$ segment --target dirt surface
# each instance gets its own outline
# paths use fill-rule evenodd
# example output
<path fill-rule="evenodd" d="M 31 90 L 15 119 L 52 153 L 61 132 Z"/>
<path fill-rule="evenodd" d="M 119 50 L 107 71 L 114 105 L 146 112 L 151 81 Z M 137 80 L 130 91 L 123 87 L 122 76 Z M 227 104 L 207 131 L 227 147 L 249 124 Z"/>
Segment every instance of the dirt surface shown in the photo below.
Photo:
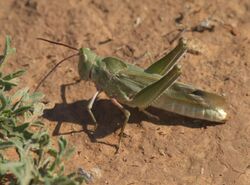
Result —
<path fill-rule="evenodd" d="M 115 155 L 115 149 L 113 145 L 117 143 L 120 124 L 123 120 L 122 113 L 102 94 L 101 98 L 95 104 L 93 110 L 99 124 L 97 131 L 93 134 L 89 131 L 91 127 L 91 121 L 86 108 L 87 102 L 95 92 L 95 86 L 90 82 L 83 82 L 71 85 L 79 78 L 77 72 L 77 58 L 71 59 L 68 63 L 63 65 L 41 86 L 40 91 L 46 95 L 47 110 L 45 111 L 44 120 L 55 140 L 59 135 L 64 135 L 76 149 L 76 153 L 67 164 L 68 171 L 81 167 L 93 174 L 93 184 L 128 185 L 160 184 L 175 185 L 191 185 L 195 184 L 206 185 L 250 185 L 250 81 L 249 77 L 250 69 L 250 0 L 235 0 L 191 1 L 179 0 L 175 1 L 159 0 L 119 0 L 58 0 L 54 1 L 44 0 L 0 0 L 0 44 L 3 49 L 5 34 L 11 35 L 18 52 L 4 69 L 9 70 L 21 68 L 27 69 L 27 73 L 22 79 L 20 86 L 27 86 L 34 89 L 39 81 L 56 62 L 74 52 L 66 48 L 37 41 L 35 37 L 42 37 L 61 42 L 77 47 L 86 47 L 95 48 L 96 53 L 103 56 L 116 56 L 142 67 L 146 67 L 176 45 L 178 36 L 178 29 L 189 28 L 181 36 L 191 40 L 192 49 L 182 60 L 182 74 L 180 81 L 192 84 L 203 89 L 220 94 L 225 94 L 228 105 L 228 121 L 221 125 L 186 118 L 169 113 L 160 113 L 163 121 L 157 122 L 134 110 L 125 131 L 127 136 L 124 140 L 120 153 Z M 202 31 L 196 26 L 202 23 L 209 23 L 209 29 Z"/>

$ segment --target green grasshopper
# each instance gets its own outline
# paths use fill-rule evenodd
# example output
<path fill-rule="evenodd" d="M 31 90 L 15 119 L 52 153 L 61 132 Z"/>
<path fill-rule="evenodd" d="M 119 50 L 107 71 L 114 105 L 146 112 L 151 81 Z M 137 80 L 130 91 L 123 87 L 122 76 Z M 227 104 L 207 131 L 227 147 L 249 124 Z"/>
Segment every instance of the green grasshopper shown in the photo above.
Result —
<path fill-rule="evenodd" d="M 97 126 L 97 122 L 92 110 L 93 105 L 100 92 L 104 92 L 110 97 L 112 102 L 123 112 L 125 119 L 122 125 L 119 139 L 118 148 L 120 147 L 124 130 L 129 119 L 131 113 L 122 105 L 126 105 L 130 107 L 136 107 L 150 117 L 156 117 L 144 109 L 150 106 L 179 114 L 184 116 L 217 122 L 226 122 L 227 113 L 224 111 L 225 101 L 223 97 L 216 94 L 203 91 L 192 86 L 181 83 L 176 81 L 181 74 L 180 67 L 177 63 L 187 50 L 187 44 L 182 40 L 180 40 L 178 45 L 164 57 L 157 61 L 147 68 L 143 69 L 137 66 L 125 62 L 120 59 L 112 57 L 102 57 L 98 56 L 88 48 L 81 48 L 79 49 L 67 46 L 79 52 L 63 60 L 56 65 L 41 82 L 61 63 L 74 56 L 79 55 L 78 71 L 82 80 L 95 82 L 97 91 L 91 99 L 88 105 L 88 111 L 96 127 Z M 44 39 L 38 39 L 65 46 L 65 44 L 58 43 Z"/>

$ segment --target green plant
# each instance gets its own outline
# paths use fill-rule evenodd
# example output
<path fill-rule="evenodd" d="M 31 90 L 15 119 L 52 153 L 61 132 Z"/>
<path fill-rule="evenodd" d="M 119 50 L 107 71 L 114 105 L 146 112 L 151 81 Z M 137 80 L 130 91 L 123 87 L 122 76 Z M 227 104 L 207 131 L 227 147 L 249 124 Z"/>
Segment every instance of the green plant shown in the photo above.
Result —
<path fill-rule="evenodd" d="M 5 75 L 2 71 L 2 67 L 11 53 L 12 53 L 16 50 L 10 47 L 10 38 L 6 37 L 5 49 L 3 55 L 0 55 L 0 184 L 18 184 L 22 185 L 41 184 L 52 185 L 56 184 L 71 185 L 75 185 L 83 183 L 85 179 L 76 173 L 72 173 L 68 175 L 64 175 L 64 165 L 62 160 L 72 155 L 73 149 L 67 147 L 67 141 L 62 137 L 58 139 L 58 150 L 50 146 L 51 139 L 43 124 L 38 118 L 43 114 L 44 104 L 40 102 L 44 95 L 36 92 L 34 93 L 30 93 L 28 88 L 24 88 L 15 92 L 13 88 L 17 85 L 18 79 L 25 71 L 21 70 Z M 13 155 L 6 155 L 9 151 Z"/>

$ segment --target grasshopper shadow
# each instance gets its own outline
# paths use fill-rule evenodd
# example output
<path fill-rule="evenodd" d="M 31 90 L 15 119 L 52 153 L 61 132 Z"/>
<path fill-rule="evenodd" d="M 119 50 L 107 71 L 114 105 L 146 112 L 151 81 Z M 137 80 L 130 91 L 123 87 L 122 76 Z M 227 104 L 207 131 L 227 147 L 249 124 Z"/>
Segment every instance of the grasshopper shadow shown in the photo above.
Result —
<path fill-rule="evenodd" d="M 74 133 L 85 132 L 88 136 L 92 142 L 97 142 L 97 138 L 102 138 L 112 133 L 121 128 L 121 123 L 123 123 L 124 117 L 121 111 L 109 100 L 105 99 L 97 100 L 94 104 L 92 111 L 96 118 L 98 125 L 94 133 L 91 129 L 87 129 L 89 125 L 93 124 L 90 116 L 87 110 L 87 107 L 89 100 L 82 100 L 71 103 L 67 103 L 66 96 L 65 97 L 66 87 L 69 86 L 74 85 L 80 82 L 79 80 L 72 83 L 61 85 L 61 96 L 63 103 L 56 104 L 53 109 L 45 109 L 43 117 L 51 121 L 56 121 L 57 123 L 52 135 L 65 135 Z M 181 125 L 186 127 L 197 128 L 212 126 L 218 125 L 220 123 L 216 123 L 202 120 L 197 120 L 185 117 L 172 113 L 162 110 L 151 107 L 150 106 L 147 110 L 161 119 L 158 120 L 148 117 L 137 109 L 125 106 L 131 113 L 131 115 L 128 123 L 139 123 L 143 121 L 149 121 L 154 124 L 163 125 Z M 60 128 L 64 122 L 82 125 L 82 130 L 65 132 L 64 133 L 60 132 Z"/>
<path fill-rule="evenodd" d="M 120 128 L 119 122 L 121 122 L 123 117 L 122 113 L 108 100 L 100 100 L 95 103 L 92 110 L 97 120 L 98 125 L 94 133 L 89 127 L 90 125 L 94 125 L 87 110 L 88 100 L 83 100 L 70 103 L 60 103 L 55 105 L 53 109 L 45 109 L 43 117 L 51 121 L 56 121 L 57 123 L 52 135 L 65 135 L 80 132 L 86 132 L 92 141 L 95 138 L 101 138 L 115 131 Z M 77 131 L 63 132 L 65 133 L 60 132 L 60 128 L 64 122 L 82 125 L 82 130 Z"/>
<path fill-rule="evenodd" d="M 93 143 L 98 138 L 102 138 L 114 132 L 120 128 L 123 121 L 124 117 L 120 110 L 109 100 L 102 99 L 95 102 L 92 110 L 97 120 L 98 124 L 97 128 L 94 132 L 87 128 L 89 125 L 93 124 L 90 116 L 87 109 L 88 100 L 84 100 L 78 101 L 71 103 L 60 103 L 55 105 L 53 109 L 45 109 L 43 117 L 49 120 L 58 122 L 54 130 L 53 135 L 63 135 L 80 132 L 84 132 L 87 133 Z M 160 118 L 160 120 L 156 120 L 152 118 L 147 117 L 144 113 L 140 112 L 136 109 L 128 107 L 125 107 L 131 112 L 131 116 L 128 123 L 139 123 L 142 121 L 148 121 L 158 125 L 181 125 L 187 127 L 194 128 L 198 128 L 217 125 L 220 123 L 215 123 L 207 121 L 201 120 L 196 120 L 188 118 L 172 113 L 161 110 L 151 107 L 147 109 L 149 111 Z M 60 128 L 64 122 L 67 122 L 82 125 L 82 130 L 77 131 L 73 131 L 61 133 Z"/>

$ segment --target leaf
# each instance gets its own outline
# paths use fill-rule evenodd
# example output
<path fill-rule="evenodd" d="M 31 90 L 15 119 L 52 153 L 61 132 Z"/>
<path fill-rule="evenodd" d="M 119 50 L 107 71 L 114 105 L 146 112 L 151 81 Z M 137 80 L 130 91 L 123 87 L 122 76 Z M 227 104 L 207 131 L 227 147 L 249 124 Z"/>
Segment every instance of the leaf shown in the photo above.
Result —
<path fill-rule="evenodd" d="M 11 80 L 18 77 L 22 76 L 25 72 L 25 70 L 19 70 L 15 72 L 7 75 L 2 78 L 2 79 L 7 81 L 10 80 Z"/>
<path fill-rule="evenodd" d="M 18 115 L 23 113 L 31 109 L 32 106 L 24 106 L 22 107 L 21 107 L 14 111 L 13 114 L 14 114 Z"/>
<path fill-rule="evenodd" d="M 35 120 L 37 121 L 33 121 L 31 124 L 31 126 L 43 128 L 44 127 L 44 123 L 40 122 L 42 121 Z"/>
<path fill-rule="evenodd" d="M 32 138 L 33 140 L 37 142 L 40 146 L 40 147 L 44 147 L 48 145 L 50 142 L 50 137 L 48 133 L 44 131 L 42 132 L 38 133 L 40 132 L 34 134 Z"/>
<path fill-rule="evenodd" d="M 21 100 L 25 94 L 28 94 L 29 88 L 25 88 L 21 89 L 17 91 L 16 92 L 11 98 L 11 102 L 14 104 L 18 103 L 20 100 L 21 102 Z"/>
<path fill-rule="evenodd" d="M 0 64 L 2 64 L 4 59 L 4 55 L 0 55 Z"/>
<path fill-rule="evenodd" d="M 15 146 L 14 145 L 13 143 L 9 141 L 5 142 L 0 141 L 0 150 L 8 148 Z"/>
<path fill-rule="evenodd" d="M 24 122 L 29 122 L 34 119 L 32 118 L 34 117 L 32 113 L 33 112 L 28 111 L 23 113 L 25 114 L 23 115 L 24 117 Z"/>
<path fill-rule="evenodd" d="M 9 91 L 13 86 L 17 86 L 17 82 L 16 81 L 10 82 L 12 81 L 6 81 L 2 79 L 0 79 L 0 86 L 3 90 L 4 88 L 4 91 Z"/>
<path fill-rule="evenodd" d="M 48 152 L 50 155 L 56 158 L 58 154 L 58 153 L 55 149 L 51 148 Z"/>
<path fill-rule="evenodd" d="M 32 99 L 32 103 L 33 102 L 36 103 L 34 102 L 39 102 L 44 98 L 44 94 L 43 94 L 39 92 L 36 92 L 30 95 L 30 99 Z"/>
<path fill-rule="evenodd" d="M 36 103 L 32 106 L 34 107 L 33 115 L 36 116 L 42 116 L 44 108 L 45 108 L 45 105 L 42 103 Z"/>
<path fill-rule="evenodd" d="M 6 107 L 7 103 L 7 98 L 4 96 L 3 95 L 1 91 L 0 94 L 0 99 L 1 103 L 0 110 L 1 111 Z"/>
<path fill-rule="evenodd" d="M 3 55 L 1 55 L 0 62 L 0 67 L 4 64 L 7 59 L 7 57 L 11 54 L 15 52 L 15 48 L 11 48 L 11 41 L 10 36 L 6 36 L 5 48 L 4 51 Z"/>
<path fill-rule="evenodd" d="M 0 172 L 4 173 L 2 172 L 13 171 L 11 172 L 16 171 L 17 171 L 18 168 L 21 168 L 25 165 L 21 162 L 10 162 L 2 164 L 0 166 Z"/>
<path fill-rule="evenodd" d="M 74 181 L 64 176 L 59 176 L 61 177 L 57 177 L 51 180 L 47 179 L 46 185 L 59 185 L 57 184 L 64 185 L 77 185 Z"/>
<path fill-rule="evenodd" d="M 10 162 L 3 164 L 0 165 L 0 171 L 3 172 L 11 172 L 17 178 L 18 184 L 23 185 L 28 185 L 32 179 L 32 174 L 34 169 L 30 168 L 30 161 L 26 160 L 22 161 L 16 162 Z"/>
<path fill-rule="evenodd" d="M 22 124 L 14 128 L 13 131 L 17 132 L 21 132 L 20 133 L 25 131 L 30 125 L 30 123 L 26 123 Z"/>
<path fill-rule="evenodd" d="M 64 152 L 67 145 L 67 141 L 62 137 L 60 137 L 58 141 L 59 149 L 59 153 L 60 155 L 64 153 L 62 152 Z"/>

